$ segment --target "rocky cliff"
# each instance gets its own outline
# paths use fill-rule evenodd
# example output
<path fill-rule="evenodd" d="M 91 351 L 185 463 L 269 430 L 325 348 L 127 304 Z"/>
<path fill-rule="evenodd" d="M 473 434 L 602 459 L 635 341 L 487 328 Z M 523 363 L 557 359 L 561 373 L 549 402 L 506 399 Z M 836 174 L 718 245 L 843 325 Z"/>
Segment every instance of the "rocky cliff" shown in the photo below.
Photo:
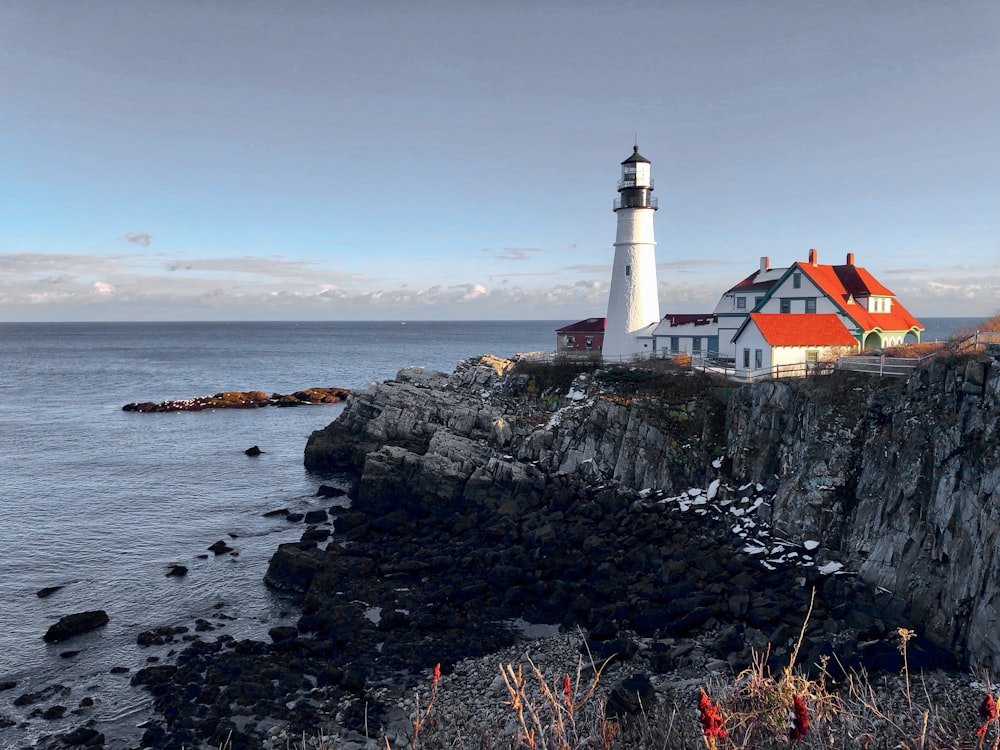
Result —
<path fill-rule="evenodd" d="M 910 627 L 959 658 L 996 668 L 1000 663 L 1000 636 L 996 636 L 994 602 L 1000 591 L 995 565 L 1000 517 L 993 506 L 1000 484 L 1000 458 L 996 432 L 1000 375 L 995 351 L 991 358 L 934 361 L 906 380 L 837 373 L 824 377 L 732 387 L 701 374 L 665 366 L 599 369 L 592 365 L 531 365 L 487 357 L 461 363 L 451 375 L 415 368 L 403 369 L 395 380 L 352 394 L 340 419 L 310 437 L 305 453 L 306 466 L 317 471 L 348 471 L 356 474 L 355 504 L 370 514 L 461 515 L 472 507 L 509 518 L 525 508 L 565 506 L 601 488 L 671 500 L 682 509 L 706 497 L 747 544 L 742 550 L 764 555 L 751 563 L 769 570 L 792 554 L 809 563 L 839 560 L 842 575 L 804 576 L 833 597 L 850 598 L 858 605 L 852 622 L 863 628 L 875 622 L 884 634 L 888 624 Z M 765 524 L 782 534 L 783 544 L 764 537 Z M 827 575 L 839 568 L 833 562 L 821 568 Z M 731 599 L 722 609 L 742 608 Z"/>
<path fill-rule="evenodd" d="M 929 639 L 966 661 L 1000 667 L 1000 636 L 997 629 L 1000 570 L 997 566 L 1000 529 L 1000 445 L 997 423 L 1000 416 L 1000 368 L 996 351 L 991 357 L 968 361 L 939 360 L 917 370 L 906 380 L 847 377 L 790 383 L 765 383 L 735 390 L 727 407 L 727 452 L 732 476 L 747 476 L 764 483 L 775 495 L 767 519 L 790 535 L 822 539 L 861 580 L 873 587 L 885 617 L 917 629 Z"/>

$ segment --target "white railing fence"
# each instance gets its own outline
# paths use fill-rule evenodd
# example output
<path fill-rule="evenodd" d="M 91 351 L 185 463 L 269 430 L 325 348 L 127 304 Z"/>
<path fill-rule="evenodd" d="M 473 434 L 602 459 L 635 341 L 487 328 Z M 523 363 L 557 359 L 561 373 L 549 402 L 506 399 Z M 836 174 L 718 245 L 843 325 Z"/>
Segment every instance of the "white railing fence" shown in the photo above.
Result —
<path fill-rule="evenodd" d="M 758 369 L 737 368 L 731 360 L 721 359 L 710 352 L 704 357 L 690 356 L 690 367 L 698 371 L 712 373 L 734 382 L 749 383 L 776 378 L 818 376 L 827 375 L 837 370 L 856 372 L 882 376 L 907 376 L 922 363 L 939 355 L 940 349 L 917 357 L 901 357 L 887 356 L 884 352 L 844 356 L 832 361 L 814 361 L 784 364 Z M 678 354 L 665 349 L 618 357 L 605 357 L 599 352 L 535 352 L 516 355 L 518 359 L 539 362 L 597 362 L 605 364 L 634 364 L 656 359 L 687 358 L 687 354 Z M 1000 331 L 978 331 L 952 346 L 955 352 L 981 351 L 986 345 L 1000 345 Z"/>

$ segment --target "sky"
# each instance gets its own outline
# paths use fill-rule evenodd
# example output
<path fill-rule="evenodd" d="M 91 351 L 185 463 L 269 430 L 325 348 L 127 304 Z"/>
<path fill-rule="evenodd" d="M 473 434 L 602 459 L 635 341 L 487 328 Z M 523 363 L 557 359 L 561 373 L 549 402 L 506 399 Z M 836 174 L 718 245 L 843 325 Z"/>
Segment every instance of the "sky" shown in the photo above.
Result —
<path fill-rule="evenodd" d="M 917 316 L 992 316 L 1000 306 L 1000 2 L 974 1 L 648 0 L 547 2 L 187 0 L 0 0 L 0 321 L 205 320 L 574 320 L 606 314 L 616 222 L 612 209 L 621 167 L 635 145 L 650 162 L 659 204 L 655 225 L 661 313 L 706 312 L 766 254 L 774 267 L 805 260 L 815 247 L 821 263 L 841 263 L 850 251 Z"/>

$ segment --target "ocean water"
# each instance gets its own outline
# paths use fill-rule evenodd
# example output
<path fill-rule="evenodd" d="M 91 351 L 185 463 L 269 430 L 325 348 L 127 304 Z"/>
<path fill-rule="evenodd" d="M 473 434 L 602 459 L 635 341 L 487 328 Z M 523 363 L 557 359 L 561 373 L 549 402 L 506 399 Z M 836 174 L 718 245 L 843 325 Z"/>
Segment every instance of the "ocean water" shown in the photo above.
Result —
<path fill-rule="evenodd" d="M 136 744 L 149 698 L 128 686 L 129 676 L 111 674 L 112 667 L 142 668 L 150 658 L 169 658 L 171 647 L 138 647 L 137 634 L 160 625 L 191 625 L 198 617 L 226 625 L 214 634 L 264 638 L 270 626 L 295 617 L 291 602 L 265 588 L 261 579 L 277 544 L 298 538 L 304 527 L 262 515 L 279 507 L 302 511 L 332 504 L 313 495 L 320 482 L 337 480 L 304 471 L 302 457 L 307 436 L 337 418 L 342 405 L 158 414 L 123 413 L 124 403 L 184 398 L 231 390 L 293 391 L 314 386 L 360 387 L 392 377 L 401 367 L 415 364 L 450 372 L 459 359 L 477 355 L 552 350 L 559 321 L 493 322 L 0 324 L 0 683 L 17 682 L 15 687 L 0 691 L 0 748 L 29 747 L 37 736 L 68 730 L 93 716 L 116 748 Z M 106 627 L 62 644 L 46 644 L 41 636 L 63 614 L 104 608 L 111 619 Z M 926 319 L 924 340 L 943 339 L 976 320 Z M 27 707 L 13 706 L 15 697 L 54 685 L 69 687 Z M 56 704 L 68 707 L 67 718 L 48 721 L 29 714 Z M 214 556 L 206 548 L 222 538 L 239 554 Z M 171 563 L 189 567 L 185 578 L 167 578 Z M 71 713 L 85 696 L 96 703 L 77 716 Z M 243 450 L 257 444 L 265 453 L 250 459 Z M 46 599 L 36 596 L 40 588 L 63 587 Z"/>
<path fill-rule="evenodd" d="M 150 701 L 145 694 L 128 686 L 129 675 L 110 675 L 112 667 L 142 668 L 150 657 L 168 657 L 169 647 L 138 647 L 137 634 L 160 625 L 192 625 L 198 617 L 219 623 L 219 614 L 232 618 L 216 634 L 264 638 L 268 628 L 291 613 L 290 603 L 261 583 L 270 555 L 280 543 L 297 539 L 304 527 L 262 514 L 281 507 L 303 511 L 332 504 L 314 496 L 318 484 L 332 479 L 304 471 L 302 457 L 307 436 L 337 418 L 342 405 L 152 414 L 122 412 L 124 403 L 184 398 L 234 389 L 287 393 L 313 386 L 359 388 L 394 376 L 401 367 L 415 364 L 450 372 L 461 358 L 487 353 L 505 357 L 517 352 L 552 350 L 556 328 L 564 322 L 519 322 L 0 324 L 0 684 L 13 681 L 18 685 L 0 692 L 0 728 L 0 748 L 29 746 L 38 735 L 64 731 L 93 716 L 116 746 L 127 746 Z M 105 609 L 111 620 L 105 628 L 60 644 L 45 644 L 43 634 L 62 615 L 94 609 Z M 29 717 L 32 711 L 58 704 L 74 710 L 86 695 L 96 700 L 93 709 L 52 721 Z M 59 683 L 72 689 L 23 708 L 12 705 L 16 697 Z M 222 538 L 239 554 L 214 556 L 206 548 Z M 186 578 L 166 577 L 170 564 L 188 566 Z M 37 597 L 40 588 L 63 586 L 48 598 Z M 265 453 L 250 459 L 243 451 L 257 444 Z"/>

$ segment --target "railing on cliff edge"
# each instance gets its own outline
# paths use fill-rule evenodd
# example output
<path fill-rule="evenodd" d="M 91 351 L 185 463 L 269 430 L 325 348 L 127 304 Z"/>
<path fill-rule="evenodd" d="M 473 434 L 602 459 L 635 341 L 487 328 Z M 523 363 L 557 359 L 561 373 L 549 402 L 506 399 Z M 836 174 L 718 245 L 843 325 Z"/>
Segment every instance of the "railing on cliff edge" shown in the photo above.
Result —
<path fill-rule="evenodd" d="M 888 356 L 883 352 L 872 354 L 846 355 L 832 361 L 815 361 L 781 364 L 768 368 L 750 369 L 736 368 L 732 361 L 713 356 L 710 351 L 706 357 L 693 357 L 685 353 L 677 353 L 666 350 L 612 358 L 603 356 L 599 351 L 577 352 L 537 352 L 518 354 L 516 358 L 542 362 L 570 362 L 577 361 L 630 364 L 657 359 L 689 359 L 691 369 L 713 373 L 733 382 L 748 383 L 777 378 L 817 376 L 828 375 L 837 370 L 896 377 L 907 376 L 922 363 L 939 355 L 940 349 L 917 357 L 898 357 Z M 981 351 L 987 345 L 1000 343 L 1000 331 L 977 331 L 951 346 L 955 352 Z"/>
<path fill-rule="evenodd" d="M 1000 344 L 1000 331 L 981 331 L 977 330 L 956 344 L 956 350 L 961 352 L 970 351 L 981 351 L 986 345 L 993 344 Z"/>

